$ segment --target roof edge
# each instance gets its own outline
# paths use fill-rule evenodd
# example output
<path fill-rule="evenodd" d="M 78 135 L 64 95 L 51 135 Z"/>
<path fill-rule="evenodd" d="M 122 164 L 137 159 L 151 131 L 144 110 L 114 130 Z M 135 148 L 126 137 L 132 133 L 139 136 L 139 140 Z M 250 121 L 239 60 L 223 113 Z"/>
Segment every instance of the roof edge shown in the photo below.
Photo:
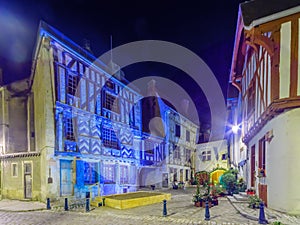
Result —
<path fill-rule="evenodd" d="M 250 25 L 249 26 L 245 26 L 243 27 L 247 30 L 251 30 L 254 27 L 271 21 L 288 16 L 293 15 L 291 14 L 299 13 L 300 11 L 300 6 L 295 6 L 297 7 L 290 8 L 286 10 L 275 13 L 268 16 L 263 17 L 252 21 Z"/>

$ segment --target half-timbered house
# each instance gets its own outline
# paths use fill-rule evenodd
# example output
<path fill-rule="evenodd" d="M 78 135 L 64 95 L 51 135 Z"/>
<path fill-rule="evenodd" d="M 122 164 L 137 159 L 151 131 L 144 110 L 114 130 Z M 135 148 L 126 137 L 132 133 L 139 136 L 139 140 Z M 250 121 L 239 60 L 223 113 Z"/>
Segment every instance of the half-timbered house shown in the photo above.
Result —
<path fill-rule="evenodd" d="M 57 30 L 41 21 L 33 54 L 32 74 L 25 81 L 0 87 L 1 109 L 0 124 L 1 189 L 3 198 L 29 199 L 45 201 L 46 198 L 56 199 L 60 197 L 71 196 L 78 198 L 85 197 L 88 191 L 92 196 L 136 191 L 141 186 L 170 187 L 170 179 L 168 163 L 176 166 L 176 171 L 179 175 L 178 180 L 188 180 L 190 176 L 192 155 L 197 130 L 197 126 L 187 119 L 175 121 L 177 125 L 182 126 L 182 131 L 186 132 L 183 137 L 186 143 L 180 143 L 180 148 L 176 154 L 168 151 L 171 134 L 165 134 L 169 132 L 175 132 L 175 125 L 169 130 L 165 129 L 161 134 L 153 134 L 143 128 L 143 116 L 142 101 L 143 97 L 135 87 L 129 87 L 122 71 L 112 72 L 111 66 L 117 67 L 112 62 L 109 66 L 94 57 L 88 49 L 80 47 Z M 178 116 L 177 112 L 171 109 L 156 97 L 155 100 L 159 102 L 159 115 L 166 121 L 169 110 Z M 156 113 L 157 108 L 146 107 L 145 111 L 152 111 Z M 173 153 L 176 157 L 169 157 Z M 176 133 L 177 139 L 181 136 Z"/>
<path fill-rule="evenodd" d="M 271 208 L 294 214 L 300 214 L 300 198 L 298 173 L 300 169 L 299 161 L 300 157 L 299 145 L 300 123 L 300 67 L 299 54 L 300 2 L 292 0 L 282 1 L 255 0 L 240 4 L 237 23 L 230 77 L 230 82 L 239 90 L 237 107 L 235 107 L 236 116 L 234 121 L 241 129 L 236 137 L 241 137 L 247 149 L 236 143 L 235 151 L 247 151 L 248 187 L 255 187 L 260 198 Z M 236 165 L 245 159 L 235 159 Z M 240 153 L 234 155 L 240 157 Z M 241 141 L 237 138 L 236 142 Z"/>

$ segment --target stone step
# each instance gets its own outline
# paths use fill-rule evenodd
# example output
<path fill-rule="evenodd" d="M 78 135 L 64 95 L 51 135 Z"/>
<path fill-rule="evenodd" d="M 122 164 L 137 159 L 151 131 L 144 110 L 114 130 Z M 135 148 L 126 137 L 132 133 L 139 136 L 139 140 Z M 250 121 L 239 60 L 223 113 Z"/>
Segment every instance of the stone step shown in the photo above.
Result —
<path fill-rule="evenodd" d="M 103 198 L 106 198 L 101 196 L 96 196 L 94 199 L 94 201 L 102 202 L 103 200 Z"/>
<path fill-rule="evenodd" d="M 245 201 L 244 200 L 240 201 L 242 200 L 238 200 L 233 196 L 227 196 L 227 199 L 232 203 L 245 203 Z"/>
<path fill-rule="evenodd" d="M 90 206 L 97 207 L 101 207 L 102 205 L 102 200 L 101 202 L 97 201 L 91 201 L 90 204 Z"/>
<path fill-rule="evenodd" d="M 248 201 L 248 197 L 240 195 L 241 194 L 233 194 L 234 198 L 238 201 L 242 201 L 247 202 Z"/>
<path fill-rule="evenodd" d="M 240 195 L 244 197 L 247 197 L 248 198 L 247 192 L 239 192 Z"/>

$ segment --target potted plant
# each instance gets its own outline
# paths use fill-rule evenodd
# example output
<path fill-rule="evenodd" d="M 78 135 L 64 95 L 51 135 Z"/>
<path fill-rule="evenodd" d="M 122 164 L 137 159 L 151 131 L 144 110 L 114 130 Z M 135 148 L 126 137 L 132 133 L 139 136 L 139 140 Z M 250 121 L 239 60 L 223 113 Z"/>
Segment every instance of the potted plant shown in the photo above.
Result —
<path fill-rule="evenodd" d="M 247 189 L 247 193 L 246 191 L 247 195 L 251 196 L 255 195 L 256 191 L 255 191 L 254 187 L 249 187 L 251 188 Z"/>
<path fill-rule="evenodd" d="M 202 196 L 200 192 L 200 188 L 198 184 L 197 187 L 196 192 L 193 196 L 192 202 L 193 201 L 195 206 L 198 207 L 202 207 L 202 203 L 203 201 Z"/>
<path fill-rule="evenodd" d="M 248 205 L 250 208 L 257 209 L 259 208 L 260 202 L 262 202 L 262 200 L 256 195 L 252 195 L 254 196 L 250 196 L 249 195 L 248 200 L 249 205 Z"/>
<path fill-rule="evenodd" d="M 204 196 L 203 194 L 202 200 L 203 198 L 202 203 L 202 207 L 205 208 L 206 207 L 206 203 L 208 200 L 208 204 L 209 208 L 213 206 L 212 199 L 212 198 L 209 194 L 205 194 Z"/>
<path fill-rule="evenodd" d="M 266 173 L 265 175 L 265 170 L 263 168 L 259 168 L 258 171 L 258 175 L 256 175 L 260 178 L 265 177 Z"/>

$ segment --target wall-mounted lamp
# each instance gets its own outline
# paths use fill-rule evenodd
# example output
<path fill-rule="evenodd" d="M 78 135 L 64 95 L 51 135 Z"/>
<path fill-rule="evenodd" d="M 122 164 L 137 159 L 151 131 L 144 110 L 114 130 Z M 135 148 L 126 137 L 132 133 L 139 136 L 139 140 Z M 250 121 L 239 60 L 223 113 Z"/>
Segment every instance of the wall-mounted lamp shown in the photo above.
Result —
<path fill-rule="evenodd" d="M 269 142 L 271 142 L 272 138 L 273 140 L 274 135 L 273 134 L 273 130 L 271 130 L 267 132 L 265 136 L 265 140 Z"/>

